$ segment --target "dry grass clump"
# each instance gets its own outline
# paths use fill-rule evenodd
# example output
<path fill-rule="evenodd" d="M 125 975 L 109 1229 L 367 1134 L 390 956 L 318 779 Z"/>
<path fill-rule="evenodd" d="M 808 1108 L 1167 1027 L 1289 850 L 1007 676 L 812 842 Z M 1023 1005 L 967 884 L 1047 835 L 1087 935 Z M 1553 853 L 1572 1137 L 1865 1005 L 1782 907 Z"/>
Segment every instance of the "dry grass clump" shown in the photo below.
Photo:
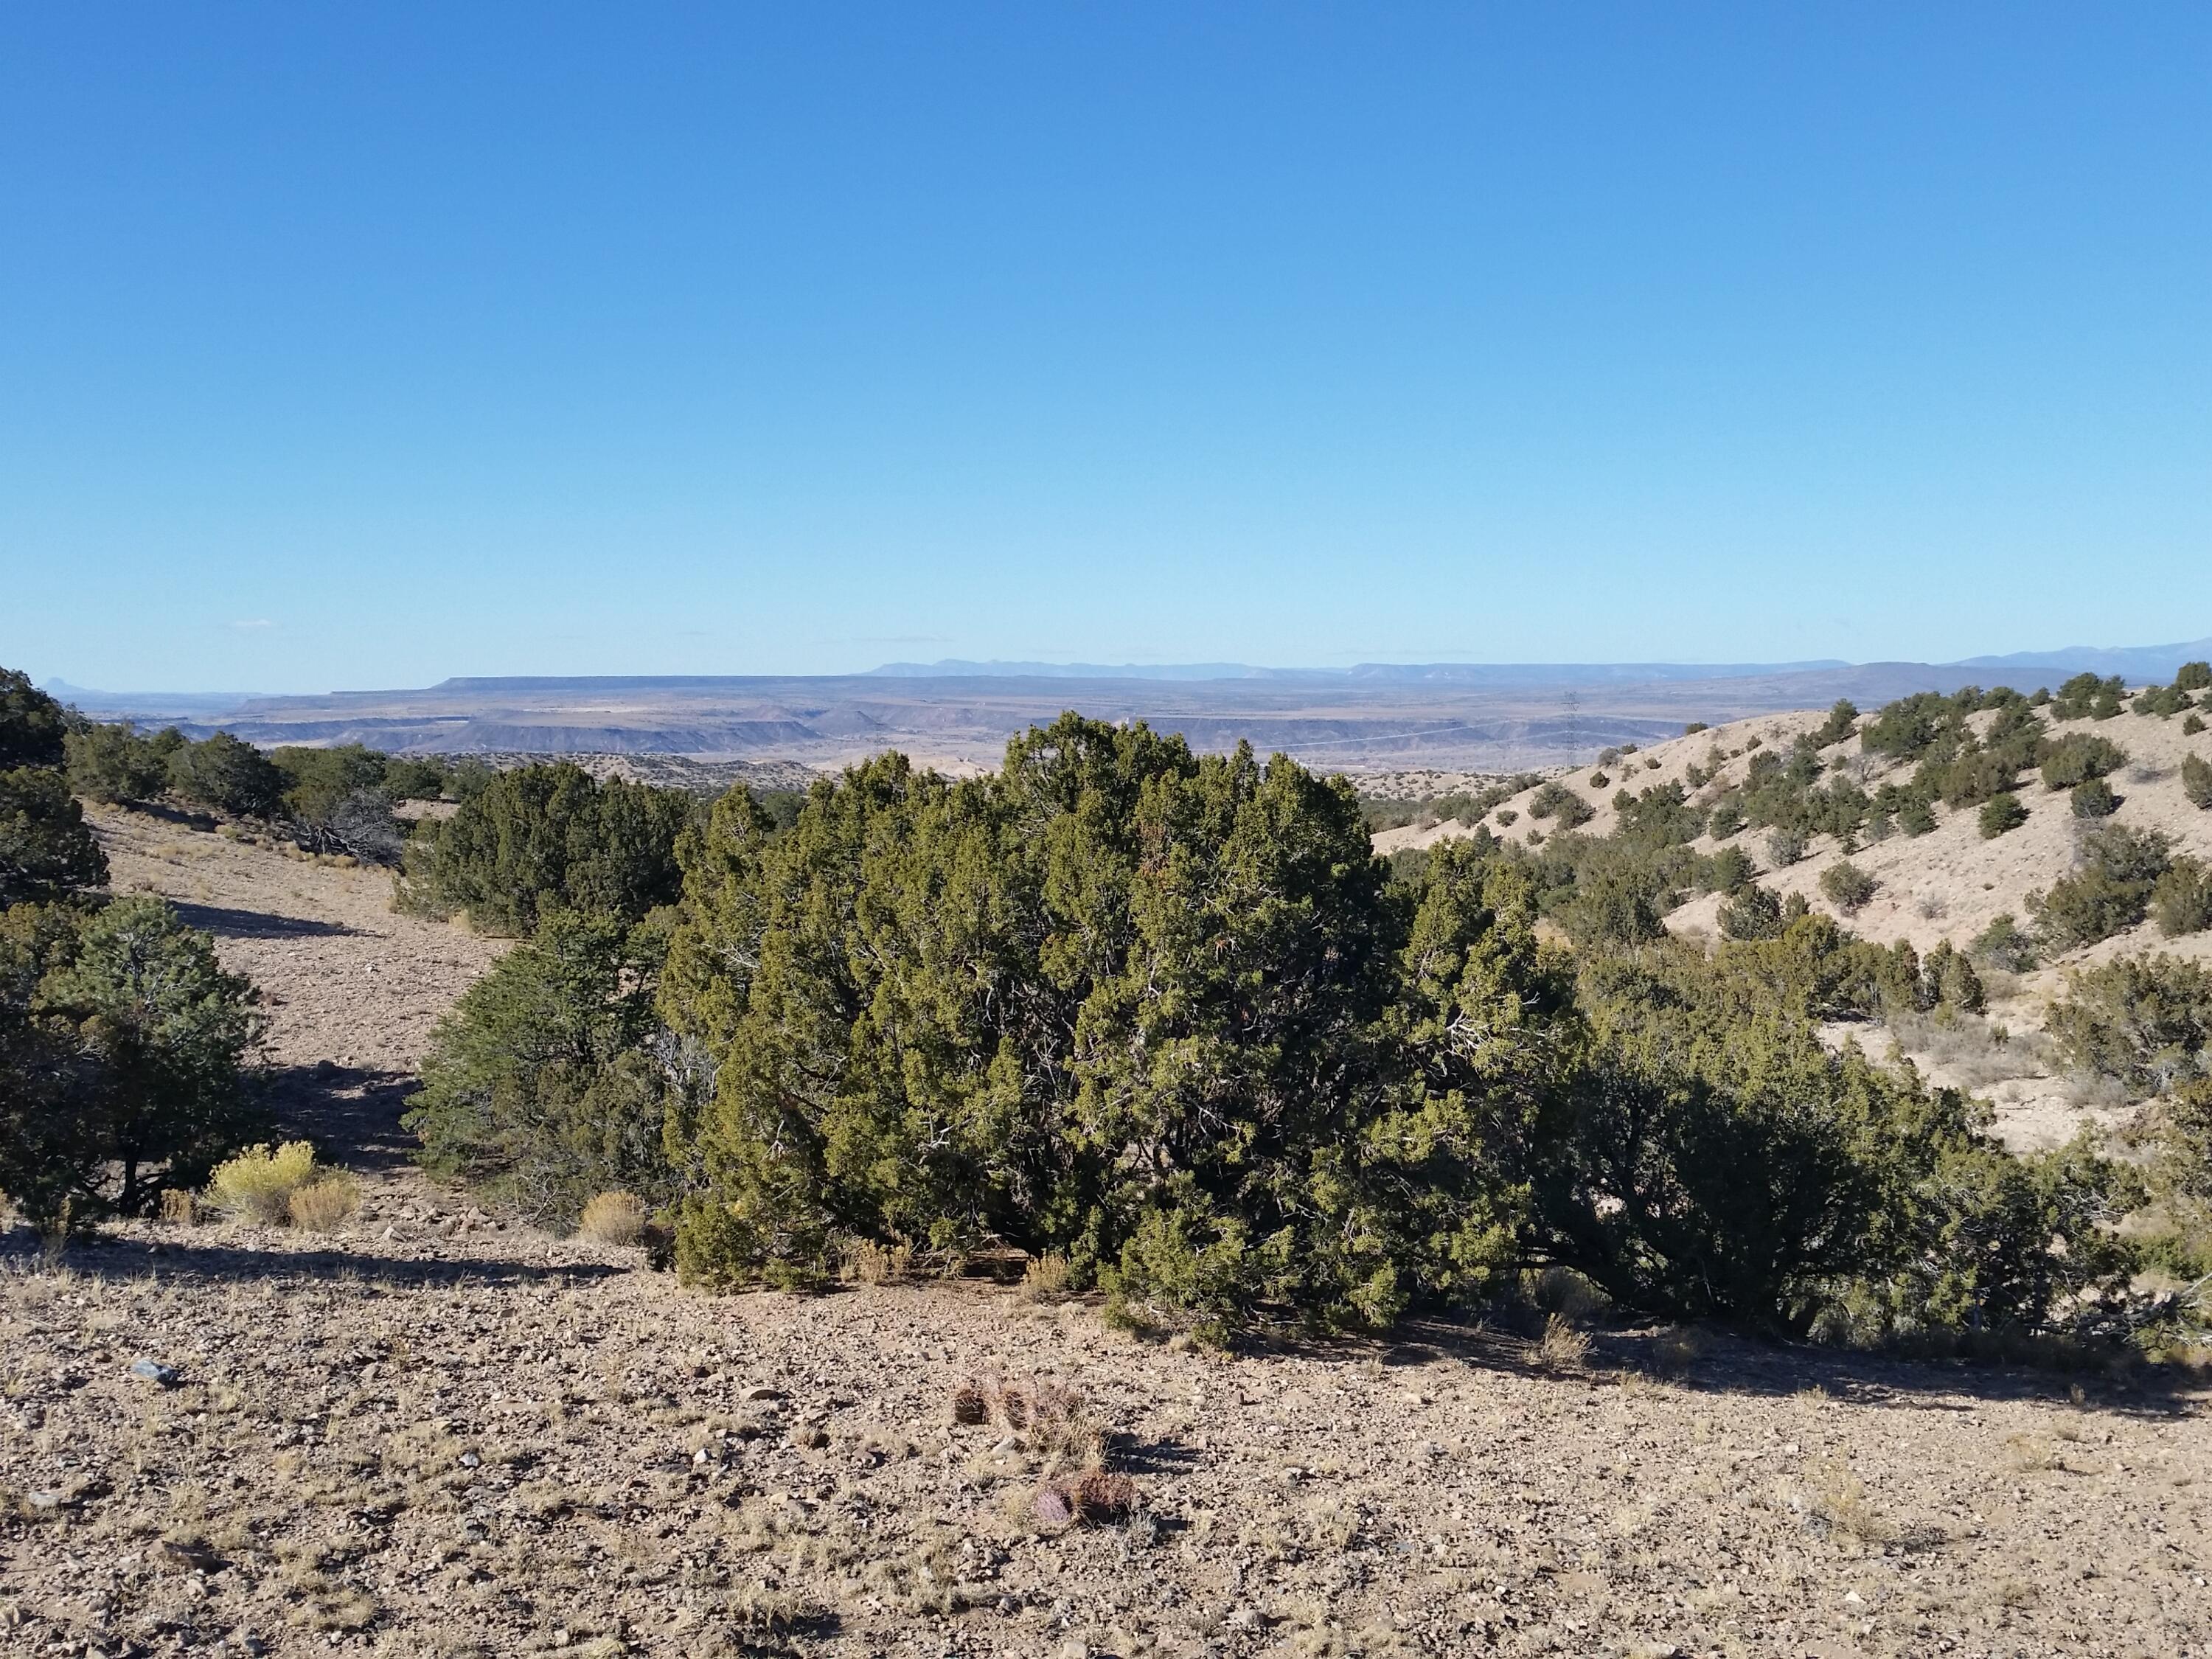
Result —
<path fill-rule="evenodd" d="M 1025 1266 L 1019 1293 L 1027 1299 L 1042 1300 L 1065 1294 L 1069 1279 L 1069 1267 L 1065 1255 L 1056 1252 L 1048 1252 L 1043 1255 L 1031 1259 Z"/>
<path fill-rule="evenodd" d="M 358 1184 L 347 1171 L 330 1171 L 290 1194 L 287 1206 L 289 1219 L 295 1227 L 312 1231 L 333 1231 L 357 1212 L 362 1202 Z"/>
<path fill-rule="evenodd" d="M 1535 1346 L 1535 1358 L 1545 1369 L 1557 1372 L 1576 1372 L 1587 1366 L 1592 1340 L 1561 1313 L 1553 1313 L 1547 1319 L 1543 1334 Z"/>
<path fill-rule="evenodd" d="M 1808 1472 L 1818 1511 L 1835 1530 L 1870 1546 L 1885 1542 L 1895 1536 L 1895 1528 L 1875 1510 L 1865 1487 L 1840 1455 L 1813 1465 Z"/>
<path fill-rule="evenodd" d="M 902 1242 L 887 1247 L 868 1240 L 855 1240 L 848 1244 L 844 1253 L 843 1276 L 848 1280 L 875 1285 L 902 1282 L 911 1276 L 915 1254 L 911 1245 Z"/>
<path fill-rule="evenodd" d="M 160 1218 L 166 1224 L 188 1226 L 195 1224 L 198 1218 L 198 1196 L 188 1188 L 167 1188 L 161 1193 Z"/>
<path fill-rule="evenodd" d="M 265 1144 L 250 1147 L 215 1170 L 206 1194 L 212 1206 L 225 1214 L 271 1226 L 284 1224 L 289 1218 L 292 1194 L 320 1178 L 312 1144 L 302 1139 L 272 1148 Z"/>
<path fill-rule="evenodd" d="M 646 1206 L 638 1197 L 623 1190 L 599 1192 L 585 1205 L 576 1230 L 580 1236 L 607 1245 L 627 1248 L 636 1245 L 644 1237 L 647 1218 Z"/>

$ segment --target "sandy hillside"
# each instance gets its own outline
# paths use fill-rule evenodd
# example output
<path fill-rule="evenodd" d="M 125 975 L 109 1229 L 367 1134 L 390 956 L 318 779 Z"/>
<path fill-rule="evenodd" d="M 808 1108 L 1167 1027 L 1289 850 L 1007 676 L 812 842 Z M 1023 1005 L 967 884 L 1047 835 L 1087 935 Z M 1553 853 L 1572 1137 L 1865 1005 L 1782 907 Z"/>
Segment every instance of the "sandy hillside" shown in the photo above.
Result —
<path fill-rule="evenodd" d="M 691 1295 L 624 1251 L 503 1225 L 391 1156 L 398 1093 L 309 1071 L 288 1101 L 362 1170 L 368 1201 L 347 1230 L 325 1238 L 240 1226 L 131 1227 L 52 1263 L 19 1229 L 0 1248 L 0 1652 L 28 1656 L 793 1652 L 841 1656 L 1387 1654 L 2168 1656 L 2203 1651 L 2212 1621 L 2206 1401 L 2150 1374 L 2085 1379 L 1877 1361 L 1585 1321 L 1592 1346 L 1540 1348 L 1521 1327 L 1417 1329 L 1389 1344 L 1257 1349 L 1230 1358 L 1139 1341 L 1105 1328 L 1094 1307 L 976 1283 L 864 1287 L 812 1299 Z M 380 878 L 240 848 L 102 818 L 120 879 L 191 902 L 270 991 L 277 1054 L 404 1065 L 439 1006 L 495 947 L 380 910 Z M 1060 1529 L 1037 1518 L 1047 1449 L 1006 1422 L 951 1422 L 953 1391 L 971 1376 L 1048 1380 L 1075 1393 L 1139 1498 L 1128 1519 Z M 130 1374 L 139 1358 L 175 1368 L 169 1387 Z"/>
<path fill-rule="evenodd" d="M 2028 774 L 2018 797 L 2031 815 L 2023 825 L 1992 841 L 1980 837 L 1975 809 L 1937 809 L 1937 829 L 1918 838 L 1898 834 L 1850 854 L 1850 861 L 1881 884 L 1872 901 L 1844 923 L 1861 936 L 1885 943 L 1905 939 L 1923 951 L 1946 938 L 1963 949 L 1999 913 L 2027 923 L 2027 896 L 2072 868 L 2085 823 L 2073 816 L 2069 798 Z M 2005 1134 L 2018 1146 L 2056 1145 L 2087 1125 L 2109 1126 L 2124 1115 L 2117 1100 L 2079 1079 L 2057 1073 L 2038 1039 L 2049 998 L 2062 993 L 2070 969 L 2153 950 L 2196 958 L 2212 957 L 2212 932 L 2170 940 L 2150 922 L 2018 977 L 1991 975 L 1989 1018 L 1954 1031 L 1836 1029 L 1877 1054 L 1895 1041 L 1936 1081 L 1972 1087 L 1995 1101 Z M 1690 799 L 1702 805 L 1744 780 L 1756 738 L 1763 749 L 1787 756 L 1798 735 L 1824 723 L 1823 710 L 1748 719 L 1656 744 L 1603 768 L 1583 766 L 1561 777 L 1596 810 L 1581 833 L 1601 836 L 1615 829 L 1614 793 L 1687 780 L 1693 764 L 1715 774 Z M 2212 815 L 2190 804 L 2179 780 L 2182 757 L 2193 752 L 2212 759 L 2212 732 L 2186 736 L 2179 720 L 2127 713 L 2106 720 L 2054 723 L 2052 731 L 2093 732 L 2115 741 L 2131 758 L 2111 780 L 2124 802 L 2110 822 L 2167 833 L 2181 851 L 2212 859 Z M 1774 869 L 1765 830 L 1744 830 L 1725 844 L 1703 836 L 1692 846 L 1708 854 L 1723 844 L 1740 846 L 1760 865 L 1757 880 L 1780 895 L 1802 894 L 1816 909 L 1834 911 L 1818 889 L 1820 876 L 1844 856 L 1832 836 L 1815 836 L 1800 862 Z M 1823 751 L 1823 758 L 1870 792 L 1885 781 L 1905 781 L 1915 769 L 1867 754 L 1856 735 Z M 1524 845 L 1553 827 L 1528 815 L 1526 791 L 1496 807 L 1483 822 L 1501 839 Z M 1693 896 L 1666 919 L 1669 930 L 1690 939 L 1717 939 L 1720 895 Z M 1377 851 L 1425 847 L 1471 832 L 1472 826 L 1449 822 L 1379 832 Z M 1993 714 L 1973 716 L 1976 730 L 1985 729 Z M 2001 1026 L 2009 1042 L 1989 1041 Z"/>

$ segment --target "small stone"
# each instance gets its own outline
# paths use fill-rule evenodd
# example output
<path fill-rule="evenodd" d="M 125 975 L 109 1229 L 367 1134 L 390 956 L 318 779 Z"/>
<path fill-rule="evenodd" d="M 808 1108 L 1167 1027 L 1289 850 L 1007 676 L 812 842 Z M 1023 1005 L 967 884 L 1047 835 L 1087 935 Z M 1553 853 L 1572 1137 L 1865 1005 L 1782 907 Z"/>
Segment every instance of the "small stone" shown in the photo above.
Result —
<path fill-rule="evenodd" d="M 708 1450 L 702 1446 L 693 1453 L 692 1462 L 696 1466 L 703 1466 L 708 1463 L 710 1459 Z"/>
<path fill-rule="evenodd" d="M 32 1491 L 27 1495 L 27 1502 L 33 1511 L 48 1513 L 58 1511 L 64 1504 L 66 1501 L 63 1493 L 58 1491 Z"/>
<path fill-rule="evenodd" d="M 757 1385 L 747 1389 L 742 1397 L 746 1401 L 763 1401 L 778 1400 L 784 1397 L 781 1390 L 768 1385 Z"/>
<path fill-rule="evenodd" d="M 1846 1605 L 1855 1607 L 1864 1605 L 1864 1598 L 1854 1589 L 1847 1592 L 1843 1599 Z"/>
<path fill-rule="evenodd" d="M 473 1449 L 463 1452 L 459 1461 L 462 1468 L 472 1469 L 480 1467 L 482 1460 L 479 1455 Z"/>
<path fill-rule="evenodd" d="M 996 1442 L 991 1449 L 992 1454 L 999 1455 L 1009 1455 L 1019 1451 L 1022 1448 L 1022 1443 L 1018 1436 L 1009 1434 Z"/>
<path fill-rule="evenodd" d="M 142 1358 L 133 1361 L 129 1368 L 131 1376 L 165 1389 L 176 1386 L 179 1373 L 173 1367 L 148 1358 Z"/>
<path fill-rule="evenodd" d="M 204 1573 L 218 1571 L 222 1564 L 214 1551 L 204 1546 L 163 1542 L 149 1552 L 149 1563 L 157 1571 Z"/>

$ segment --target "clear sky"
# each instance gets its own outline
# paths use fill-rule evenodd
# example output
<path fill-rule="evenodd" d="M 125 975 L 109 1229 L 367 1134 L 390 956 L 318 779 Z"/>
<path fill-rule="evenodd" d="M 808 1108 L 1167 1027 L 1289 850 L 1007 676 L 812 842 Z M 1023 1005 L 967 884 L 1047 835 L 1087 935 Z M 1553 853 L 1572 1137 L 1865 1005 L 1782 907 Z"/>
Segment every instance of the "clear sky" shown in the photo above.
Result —
<path fill-rule="evenodd" d="M 113 690 L 312 690 L 420 684 L 451 674 L 835 672 L 939 656 L 1153 660 L 1936 659 L 2070 643 L 2146 643 L 2212 634 L 2212 7 L 2189 5 L 14 5 L 0 15 L 0 662 Z"/>

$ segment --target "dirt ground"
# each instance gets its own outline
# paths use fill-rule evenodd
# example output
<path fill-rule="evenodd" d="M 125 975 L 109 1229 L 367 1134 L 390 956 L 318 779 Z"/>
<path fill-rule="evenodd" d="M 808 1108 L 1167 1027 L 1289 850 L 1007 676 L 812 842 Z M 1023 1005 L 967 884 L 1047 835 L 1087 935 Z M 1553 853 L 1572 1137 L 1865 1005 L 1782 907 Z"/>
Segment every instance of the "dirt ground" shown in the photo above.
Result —
<path fill-rule="evenodd" d="M 2175 1656 L 2212 1652 L 2212 1442 L 2202 1395 L 2151 1371 L 2093 1377 L 1899 1362 L 1584 1320 L 1588 1346 L 1521 1325 L 1413 1328 L 1389 1343 L 1261 1346 L 1224 1357 L 1112 1332 L 1091 1304 L 981 1283 L 865 1285 L 817 1297 L 696 1296 L 627 1251 L 501 1224 L 408 1165 L 395 1115 L 429 1021 L 497 945 L 380 909 L 381 879 L 145 821 L 101 818 L 120 885 L 172 892 L 267 989 L 287 1109 L 357 1169 L 368 1202 L 343 1231 L 324 1237 L 241 1225 L 133 1226 L 51 1261 L 20 1228 L 0 1243 L 0 1654 L 513 1655 L 786 1651 L 830 1656 L 1366 1654 Z M 1139 1499 L 1127 1520 L 1055 1528 L 1037 1515 L 1045 1449 L 1004 1422 L 954 1423 L 948 1402 L 969 1377 L 1050 1378 L 1076 1393 Z M 139 1358 L 174 1369 L 167 1382 L 131 1375 Z"/>

